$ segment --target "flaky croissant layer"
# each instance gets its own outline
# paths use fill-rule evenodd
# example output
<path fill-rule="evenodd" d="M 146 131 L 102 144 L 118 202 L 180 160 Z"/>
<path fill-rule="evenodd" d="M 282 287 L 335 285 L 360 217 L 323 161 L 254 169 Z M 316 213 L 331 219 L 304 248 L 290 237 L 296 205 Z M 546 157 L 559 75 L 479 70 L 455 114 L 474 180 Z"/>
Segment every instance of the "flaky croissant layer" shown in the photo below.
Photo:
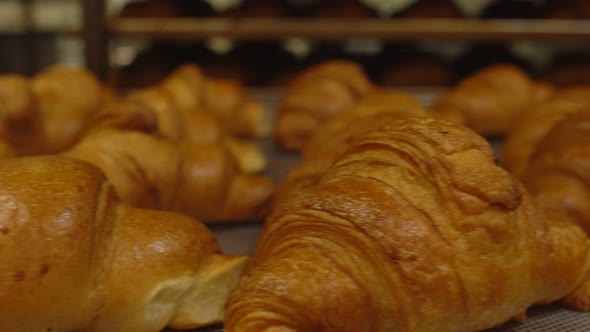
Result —
<path fill-rule="evenodd" d="M 328 166 L 316 183 L 284 196 L 267 222 L 258 246 L 253 267 L 233 292 L 227 304 L 225 320 L 226 329 L 231 332 L 278 331 L 322 331 L 326 332 L 371 331 L 438 332 L 442 331 L 471 332 L 493 327 L 523 313 L 532 304 L 556 301 L 572 291 L 588 273 L 588 240 L 579 228 L 545 219 L 522 186 L 496 164 L 491 149 L 485 140 L 466 128 L 443 121 L 417 117 L 400 120 L 394 114 L 388 119 L 381 116 L 381 125 L 360 133 Z M 566 238 L 576 241 L 557 241 Z"/>

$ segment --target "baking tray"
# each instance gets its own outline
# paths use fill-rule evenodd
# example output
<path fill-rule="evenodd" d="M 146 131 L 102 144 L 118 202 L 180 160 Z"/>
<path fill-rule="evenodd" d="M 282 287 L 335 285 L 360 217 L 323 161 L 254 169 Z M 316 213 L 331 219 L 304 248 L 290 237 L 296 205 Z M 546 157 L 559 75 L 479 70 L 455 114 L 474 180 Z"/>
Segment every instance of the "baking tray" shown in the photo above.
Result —
<path fill-rule="evenodd" d="M 550 305 L 531 308 L 528 313 L 528 318 L 524 323 L 510 322 L 500 327 L 488 330 L 485 332 L 590 332 L 590 313 L 584 313 L 565 309 L 556 305 Z M 214 225 L 210 226 L 218 241 L 220 246 L 225 253 L 237 255 L 253 255 L 257 241 L 262 229 L 262 221 L 256 223 L 228 225 Z M 269 168 L 265 174 L 279 182 L 293 166 L 299 161 L 298 153 L 286 152 L 276 148 L 271 139 L 263 139 L 258 142 L 268 159 Z M 263 102 L 268 106 L 272 118 L 281 94 L 281 90 L 256 89 L 251 91 L 252 95 Z M 441 90 L 428 88 L 415 88 L 407 90 L 426 106 L 431 105 Z M 218 326 L 192 330 L 188 332 L 224 332 L 223 328 Z M 489 140 L 499 158 L 501 156 L 501 140 Z M 170 332 L 175 330 L 168 329 L 164 331 Z"/>

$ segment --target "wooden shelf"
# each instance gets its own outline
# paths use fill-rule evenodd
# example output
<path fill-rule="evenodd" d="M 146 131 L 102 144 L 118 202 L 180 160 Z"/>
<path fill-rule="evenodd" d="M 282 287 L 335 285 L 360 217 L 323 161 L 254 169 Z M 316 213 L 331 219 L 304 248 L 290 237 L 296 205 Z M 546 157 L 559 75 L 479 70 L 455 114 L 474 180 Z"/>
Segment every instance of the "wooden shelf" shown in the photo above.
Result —
<path fill-rule="evenodd" d="M 370 38 L 386 40 L 439 40 L 490 41 L 535 40 L 559 42 L 564 41 L 590 41 L 590 21 L 580 20 L 488 20 L 466 19 L 292 19 L 261 19 L 187 18 L 117 18 L 108 20 L 107 27 L 109 34 L 114 37 L 155 38 L 187 40 L 214 37 L 225 37 L 244 40 L 282 39 L 292 37 L 306 38 L 318 40 L 342 40 L 354 38 Z"/>

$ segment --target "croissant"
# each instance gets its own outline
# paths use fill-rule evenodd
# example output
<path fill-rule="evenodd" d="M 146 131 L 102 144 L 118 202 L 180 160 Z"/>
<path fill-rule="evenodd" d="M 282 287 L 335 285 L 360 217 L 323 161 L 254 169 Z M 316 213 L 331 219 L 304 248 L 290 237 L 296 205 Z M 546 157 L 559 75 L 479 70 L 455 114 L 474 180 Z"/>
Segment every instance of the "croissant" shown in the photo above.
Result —
<path fill-rule="evenodd" d="M 74 144 L 85 131 L 89 117 L 96 111 L 116 98 L 116 94 L 110 89 L 103 86 L 88 70 L 72 68 L 64 66 L 56 66 L 45 69 L 31 79 L 16 75 L 0 75 L 0 136 L 12 145 L 19 155 L 42 154 L 55 153 L 65 149 Z"/>
<path fill-rule="evenodd" d="M 211 232 L 196 220 L 175 213 L 132 208 L 119 202 L 110 185 L 98 169 L 82 161 L 56 156 L 38 156 L 0 160 L 0 194 L 2 198 L 0 226 L 1 269 L 0 280 L 0 330 L 8 332 L 25 331 L 95 331 L 158 332 L 167 325 L 176 328 L 191 328 L 219 322 L 222 317 L 224 301 L 249 262 L 248 258 L 222 255 Z"/>
<path fill-rule="evenodd" d="M 143 105 L 142 109 L 136 105 L 131 112 L 153 112 L 157 118 L 159 134 L 171 140 L 203 144 L 223 144 L 230 150 L 244 172 L 249 173 L 257 173 L 266 168 L 266 158 L 260 149 L 253 143 L 241 140 L 230 135 L 220 122 L 219 118 L 208 112 L 200 112 L 190 108 L 179 108 L 172 98 L 161 89 L 155 88 L 151 88 L 137 91 L 128 96 L 129 101 Z M 121 105 L 117 105 L 113 109 L 103 110 L 103 114 L 117 113 L 121 112 Z"/>
<path fill-rule="evenodd" d="M 552 88 L 546 84 L 532 81 L 527 74 L 515 66 L 503 64 L 486 68 L 466 78 L 455 87 L 445 93 L 438 99 L 433 107 L 434 115 L 437 117 L 466 125 L 482 135 L 503 135 L 511 126 L 516 117 L 528 106 L 545 99 L 552 93 Z"/>
<path fill-rule="evenodd" d="M 110 102 L 113 97 L 112 90 L 105 89 L 89 70 L 58 66 L 54 66 L 44 70 L 31 79 L 31 88 L 35 97 L 37 107 L 42 121 L 44 146 L 43 153 L 56 153 L 70 147 L 83 135 L 90 117 L 93 113 Z"/>
<path fill-rule="evenodd" d="M 41 139 L 40 141 L 41 130 L 38 111 L 37 110 L 29 81 L 26 77 L 18 75 L 9 74 L 5 75 L 0 75 L 0 136 L 4 141 L 6 147 L 10 146 L 14 147 L 18 146 L 20 151 L 24 154 L 30 154 L 40 149 Z"/>
<path fill-rule="evenodd" d="M 578 228 L 558 227 L 543 217 L 522 185 L 496 164 L 489 143 L 466 128 L 443 121 L 416 117 L 401 119 L 392 116 L 380 126 L 360 135 L 332 163 L 317 183 L 285 197 L 267 221 L 259 242 L 251 269 L 232 292 L 226 306 L 224 323 L 228 332 L 271 331 L 373 331 L 410 331 L 414 332 L 441 331 L 471 332 L 493 327 L 523 313 L 531 304 L 553 302 L 571 292 L 588 273 L 588 240 Z M 569 237 L 577 241 L 559 241 Z"/>
<path fill-rule="evenodd" d="M 65 156 L 85 160 L 99 167 L 113 184 L 122 201 L 136 207 L 150 208 L 182 212 L 203 221 L 216 222 L 254 220 L 262 216 L 272 195 L 274 186 L 271 180 L 266 177 L 242 174 L 235 161 L 226 148 L 218 144 L 175 143 L 151 132 L 157 128 L 157 120 L 145 116 L 152 113 L 130 112 L 136 117 L 105 117 L 98 121 L 74 147 L 61 153 Z M 121 107 L 128 110 L 134 105 L 128 105 Z"/>
<path fill-rule="evenodd" d="M 569 236 L 563 236 L 563 242 L 588 242 L 586 238 L 590 232 L 590 211 L 588 203 L 590 196 L 590 160 L 587 156 L 590 152 L 590 113 L 586 111 L 568 113 L 539 141 L 532 154 L 530 162 L 522 175 L 523 182 L 534 196 L 547 215 L 554 220 L 572 228 L 577 227 L 583 235 L 577 237 Z M 590 277 L 586 275 L 577 289 L 566 297 L 564 301 L 566 305 L 575 309 L 590 311 Z M 580 261 L 577 257 L 589 254 L 585 252 L 574 251 L 569 254 L 572 260 Z"/>
<path fill-rule="evenodd" d="M 300 150 L 309 138 L 314 129 L 329 119 L 350 110 L 357 102 L 371 90 L 372 86 L 362 68 L 355 63 L 341 60 L 336 60 L 323 63 L 312 67 L 301 73 L 290 85 L 278 108 L 275 137 L 279 145 L 283 148 L 293 150 Z"/>
<path fill-rule="evenodd" d="M 548 100 L 529 108 L 525 111 L 515 120 L 514 124 L 508 132 L 505 139 L 502 151 L 502 157 L 503 165 L 511 172 L 518 177 L 521 177 L 528 164 L 532 154 L 536 146 L 547 133 L 561 120 L 569 114 L 580 111 L 587 111 L 590 104 L 590 88 L 578 87 L 563 90 L 556 92 L 554 96 Z"/>
<path fill-rule="evenodd" d="M 194 112 L 198 110 L 205 111 L 214 115 L 220 120 L 231 133 L 249 137 L 264 137 L 268 135 L 270 130 L 270 124 L 266 108 L 259 102 L 248 96 L 242 84 L 235 80 L 227 79 L 213 79 L 204 76 L 199 67 L 193 64 L 185 64 L 174 71 L 157 86 L 169 97 L 174 107 L 180 111 L 187 113 Z"/>
<path fill-rule="evenodd" d="M 360 101 L 351 111 L 338 116 L 324 124 L 321 129 L 314 131 L 302 151 L 302 158 L 303 162 L 293 168 L 287 175 L 279 188 L 276 200 L 279 201 L 292 191 L 296 191 L 315 183 L 323 174 L 338 155 L 346 151 L 351 141 L 355 140 L 358 135 L 371 131 L 381 126 L 382 122 L 391 119 L 392 114 L 401 119 L 411 116 L 428 117 L 428 113 L 414 98 L 402 92 L 396 91 L 375 91 Z"/>

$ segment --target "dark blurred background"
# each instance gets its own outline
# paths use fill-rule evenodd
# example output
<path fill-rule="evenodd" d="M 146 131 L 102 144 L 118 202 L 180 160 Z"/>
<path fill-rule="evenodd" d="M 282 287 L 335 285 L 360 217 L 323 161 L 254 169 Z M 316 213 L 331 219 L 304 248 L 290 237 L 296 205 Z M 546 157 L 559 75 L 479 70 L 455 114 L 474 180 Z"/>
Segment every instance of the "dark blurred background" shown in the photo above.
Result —
<path fill-rule="evenodd" d="M 200 63 L 210 76 L 238 78 L 251 86 L 282 86 L 296 73 L 307 66 L 329 59 L 340 58 L 351 59 L 363 64 L 375 82 L 389 86 L 449 86 L 470 73 L 487 65 L 502 62 L 517 64 L 535 77 L 545 79 L 559 86 L 590 83 L 590 43 L 583 39 L 573 41 L 553 39 L 549 41 L 541 39 L 519 40 L 512 38 L 490 42 L 457 38 L 450 40 L 422 39 L 418 33 L 414 41 L 371 38 L 343 40 L 317 40 L 296 38 L 244 40 L 225 38 L 150 38 L 108 37 L 108 81 L 122 88 L 145 86 L 156 82 L 177 65 L 187 62 Z M 291 19 L 304 20 L 331 19 L 339 21 L 362 19 L 401 21 L 410 18 L 431 20 L 444 19 L 518 21 L 544 20 L 550 30 L 552 21 L 563 20 L 584 22 L 590 18 L 590 0 L 548 0 L 544 1 L 492 0 L 418 0 L 391 1 L 385 0 L 181 0 L 113 0 L 105 2 L 105 18 L 177 18 L 238 20 L 277 19 Z M 0 72 L 13 72 L 31 74 L 53 63 L 85 64 L 84 46 L 86 41 L 82 32 L 84 1 L 63 0 L 0 1 Z M 97 29 L 106 29 L 101 26 L 93 26 Z"/>

